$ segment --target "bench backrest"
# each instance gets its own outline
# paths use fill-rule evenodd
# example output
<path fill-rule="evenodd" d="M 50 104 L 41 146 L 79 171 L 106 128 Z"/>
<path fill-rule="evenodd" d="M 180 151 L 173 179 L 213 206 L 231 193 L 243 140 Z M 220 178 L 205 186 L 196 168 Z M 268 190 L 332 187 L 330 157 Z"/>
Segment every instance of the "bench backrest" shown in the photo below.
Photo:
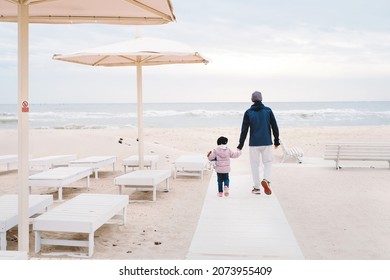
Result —
<path fill-rule="evenodd" d="M 387 161 L 390 160 L 390 144 L 382 143 L 341 143 L 337 144 L 326 144 L 325 147 L 324 159 L 335 159 L 333 160 L 342 159 L 348 159 L 352 160 L 356 159 L 363 160 L 383 160 Z"/>
<path fill-rule="evenodd" d="M 303 157 L 304 153 L 302 149 L 299 147 L 292 147 L 290 148 L 287 146 L 285 144 L 281 139 L 280 141 L 280 145 L 282 149 L 283 154 L 288 155 L 300 157 Z"/>

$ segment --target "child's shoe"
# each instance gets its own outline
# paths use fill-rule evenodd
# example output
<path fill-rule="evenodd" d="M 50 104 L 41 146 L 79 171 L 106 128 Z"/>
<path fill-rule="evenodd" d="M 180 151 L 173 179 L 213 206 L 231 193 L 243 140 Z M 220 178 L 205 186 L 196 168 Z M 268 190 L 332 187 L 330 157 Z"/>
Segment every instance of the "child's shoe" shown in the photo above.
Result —
<path fill-rule="evenodd" d="M 222 197 L 223 195 L 223 193 L 222 192 L 218 192 L 218 197 Z"/>
<path fill-rule="evenodd" d="M 229 187 L 225 186 L 224 189 L 224 195 L 225 197 L 229 196 Z"/>

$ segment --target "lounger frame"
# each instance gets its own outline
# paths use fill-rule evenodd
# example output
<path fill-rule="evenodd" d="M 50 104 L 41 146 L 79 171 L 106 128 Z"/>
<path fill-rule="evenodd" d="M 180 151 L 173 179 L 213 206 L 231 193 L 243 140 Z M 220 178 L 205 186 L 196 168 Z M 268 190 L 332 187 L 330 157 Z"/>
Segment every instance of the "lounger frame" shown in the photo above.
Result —
<path fill-rule="evenodd" d="M 18 224 L 18 196 L 15 194 L 8 194 L 0 196 L 0 250 L 6 250 L 7 245 L 6 236 L 6 232 Z M 31 217 L 47 210 L 47 209 L 53 202 L 53 195 L 29 195 L 29 207 L 28 209 L 29 213 L 29 217 Z"/>
<path fill-rule="evenodd" d="M 17 163 L 18 161 L 18 156 L 13 154 L 9 155 L 4 155 L 0 156 L 0 164 L 5 164 L 6 166 L 6 171 L 9 171 L 12 163 Z"/>
<path fill-rule="evenodd" d="M 81 194 L 50 210 L 33 220 L 33 229 L 35 233 L 35 253 L 40 252 L 42 245 L 56 245 L 67 246 L 84 247 L 88 248 L 88 257 L 92 257 L 94 253 L 94 234 L 96 230 L 113 219 L 120 219 L 121 224 L 126 224 L 126 212 L 129 198 L 125 195 L 97 194 Z M 44 232 L 84 233 L 89 235 L 87 240 L 59 239 L 47 238 L 42 236 L 43 231 Z"/>
<path fill-rule="evenodd" d="M 208 162 L 207 157 L 198 155 L 183 155 L 178 158 L 174 163 L 174 179 L 176 179 L 178 175 L 179 176 L 195 176 L 199 177 L 203 180 L 203 175 L 205 170 L 207 170 L 207 166 Z"/>
<path fill-rule="evenodd" d="M 85 166 L 94 168 L 95 178 L 98 178 L 98 171 L 104 166 L 108 165 L 112 165 L 113 169 L 113 172 L 115 172 L 115 168 L 116 158 L 115 156 L 90 156 L 92 157 L 88 157 L 79 159 L 72 161 L 69 162 L 69 166 Z"/>
<path fill-rule="evenodd" d="M 57 188 L 58 192 L 58 201 L 62 201 L 62 192 L 64 187 L 70 187 L 74 188 L 77 186 L 69 185 L 81 179 L 86 178 L 86 188 L 89 189 L 90 187 L 90 176 L 93 172 L 93 169 L 90 167 L 58 167 L 29 176 L 29 189 L 31 194 L 32 187 L 52 187 Z"/>
<path fill-rule="evenodd" d="M 76 155 L 74 154 L 69 154 L 67 155 L 58 155 L 48 156 L 30 159 L 29 164 L 30 164 L 30 168 L 33 168 L 37 166 L 41 166 L 45 170 L 56 167 L 56 166 L 63 165 L 67 166 L 69 162 L 76 159 Z"/>
<path fill-rule="evenodd" d="M 134 188 L 138 189 L 147 190 L 151 189 L 153 193 L 152 197 L 152 201 L 156 201 L 157 186 L 161 183 L 165 181 L 165 187 L 164 191 L 168 192 L 170 188 L 170 182 L 169 180 L 171 176 L 171 170 L 137 170 L 132 172 L 119 176 L 114 179 L 114 184 L 119 187 L 119 193 L 122 194 L 125 187 L 130 188 Z M 131 202 L 131 200 L 128 201 Z"/>
<path fill-rule="evenodd" d="M 127 167 L 131 167 L 133 171 L 136 167 L 139 167 L 139 160 L 138 155 L 134 155 L 123 159 L 122 164 L 124 168 L 124 173 L 127 173 Z M 159 156 L 157 155 L 145 155 L 144 158 L 144 167 L 152 169 L 157 169 L 157 163 L 159 159 Z"/>

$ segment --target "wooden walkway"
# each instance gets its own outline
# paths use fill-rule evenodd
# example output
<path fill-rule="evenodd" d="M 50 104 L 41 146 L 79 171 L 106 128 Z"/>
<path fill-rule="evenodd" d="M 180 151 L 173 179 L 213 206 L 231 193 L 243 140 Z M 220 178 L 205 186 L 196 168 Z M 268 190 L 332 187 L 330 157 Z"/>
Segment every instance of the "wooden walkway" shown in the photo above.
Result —
<path fill-rule="evenodd" d="M 252 179 L 247 175 L 230 177 L 230 197 L 217 197 L 217 189 L 216 174 L 214 173 L 211 178 L 198 224 L 186 259 L 211 259 L 215 260 L 222 259 L 250 259 L 254 260 L 263 259 L 288 260 L 304 258 L 293 233 L 286 219 L 275 194 L 269 196 L 264 194 L 257 195 L 251 194 Z"/>

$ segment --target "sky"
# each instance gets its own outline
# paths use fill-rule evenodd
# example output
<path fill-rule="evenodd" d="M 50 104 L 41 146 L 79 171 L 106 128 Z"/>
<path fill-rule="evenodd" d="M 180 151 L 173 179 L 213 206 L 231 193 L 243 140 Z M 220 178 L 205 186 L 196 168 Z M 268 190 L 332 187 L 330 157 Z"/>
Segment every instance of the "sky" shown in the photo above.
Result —
<path fill-rule="evenodd" d="M 386 0 L 247 0 L 240 1 L 225 0 L 171 0 L 177 21 L 164 25 L 139 27 L 141 36 L 176 40 L 191 46 L 210 60 L 210 64 L 172 65 L 143 67 L 143 100 L 148 103 L 167 102 L 248 102 L 253 91 L 262 91 L 264 102 L 339 101 L 390 101 L 390 2 Z M 132 67 L 94 67 L 52 60 L 53 54 L 65 54 L 135 38 L 136 26 L 78 24 L 70 25 L 52 25 L 30 24 L 30 103 L 121 103 L 136 102 L 136 69 Z M 17 103 L 17 27 L 15 23 L 0 23 L 0 103 L 13 104 Z"/>

